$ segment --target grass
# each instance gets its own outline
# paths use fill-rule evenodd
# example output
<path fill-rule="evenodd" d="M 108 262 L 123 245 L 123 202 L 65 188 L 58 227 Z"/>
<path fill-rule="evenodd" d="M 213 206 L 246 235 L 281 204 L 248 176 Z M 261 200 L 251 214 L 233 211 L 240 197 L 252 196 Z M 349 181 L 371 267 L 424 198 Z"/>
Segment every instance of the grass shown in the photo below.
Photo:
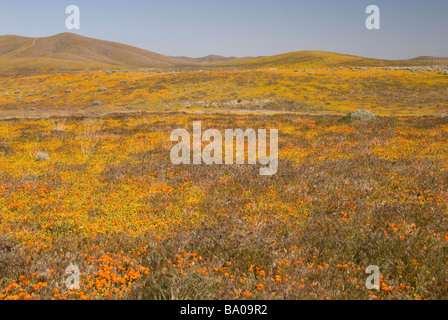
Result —
<path fill-rule="evenodd" d="M 218 65 L 231 67 L 238 67 L 246 69 L 268 68 L 291 69 L 316 68 L 347 67 L 372 67 L 395 66 L 406 66 L 429 65 L 433 64 L 436 60 L 430 61 L 422 60 L 386 60 L 367 58 L 331 52 L 321 51 L 296 51 L 272 56 L 248 59 L 242 59 L 234 61 L 219 63 Z M 436 62 L 447 63 L 447 59 L 440 59 Z"/>
<path fill-rule="evenodd" d="M 52 119 L 5 120 L 0 122 L 0 298 L 13 299 L 446 299 L 448 295 L 447 271 L 448 253 L 448 221 L 446 216 L 448 203 L 448 118 L 431 116 L 419 117 L 378 117 L 366 122 L 341 122 L 339 115 L 274 115 L 155 113 L 138 113 Z M 169 158 L 169 134 L 176 128 L 191 128 L 192 121 L 201 119 L 204 128 L 279 128 L 279 172 L 271 177 L 259 176 L 257 166 L 242 165 L 228 166 L 185 165 L 173 166 Z M 65 270 L 71 263 L 79 267 L 81 274 L 80 289 L 68 291 L 65 286 Z M 381 290 L 367 290 L 365 269 L 370 265 L 378 265 L 381 272 Z M 36 161 L 35 150 L 45 150 L 49 156 L 46 161 Z M 42 78 L 30 87 L 34 90 L 51 80 L 59 77 Z M 149 75 L 139 75 L 141 82 L 152 81 Z M 74 93 L 81 91 L 74 77 Z"/>
<path fill-rule="evenodd" d="M 0 118 L 23 118 L 74 115 L 94 115 L 118 112 L 151 111 L 192 111 L 196 112 L 237 111 L 268 111 L 306 113 L 321 113 L 344 114 L 361 109 L 371 110 L 375 115 L 442 115 L 447 113 L 446 89 L 448 85 L 448 75 L 441 72 L 431 71 L 390 70 L 369 68 L 365 70 L 337 69 L 326 69 L 302 70 L 295 72 L 291 70 L 213 71 L 172 73 L 136 72 L 85 72 L 16 77 L 0 77 L 0 88 L 5 90 L 0 92 Z M 34 110 L 30 113 L 28 101 L 38 99 L 37 103 L 32 104 Z M 24 101 L 16 101 L 21 96 Z M 99 90 L 108 87 L 107 91 Z"/>

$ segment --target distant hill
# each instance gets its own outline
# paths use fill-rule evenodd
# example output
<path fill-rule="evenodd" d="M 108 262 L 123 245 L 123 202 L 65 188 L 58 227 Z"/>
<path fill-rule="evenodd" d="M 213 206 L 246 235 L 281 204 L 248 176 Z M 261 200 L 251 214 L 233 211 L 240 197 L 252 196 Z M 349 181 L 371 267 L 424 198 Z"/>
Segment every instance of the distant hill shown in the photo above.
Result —
<path fill-rule="evenodd" d="M 167 56 L 135 47 L 114 42 L 90 38 L 71 33 L 63 33 L 48 37 L 35 38 L 10 35 L 0 36 L 0 74 L 23 74 L 76 71 L 147 68 L 200 67 L 229 67 L 241 69 L 270 68 L 290 69 L 365 66 L 373 67 L 378 66 L 408 66 L 436 64 L 442 62 L 448 63 L 447 59 L 431 57 L 419 57 L 408 60 L 381 60 L 336 53 L 320 51 L 300 51 L 265 57 L 252 57 L 240 58 L 211 55 L 200 58 L 178 57 Z"/>
<path fill-rule="evenodd" d="M 447 61 L 448 59 L 448 58 L 442 57 L 423 56 L 419 56 L 409 60 L 418 61 L 424 60 L 439 61 Z"/>
<path fill-rule="evenodd" d="M 448 63 L 448 59 L 438 58 L 429 59 L 429 57 L 419 58 L 407 60 L 385 60 L 369 58 L 337 53 L 321 51 L 298 51 L 277 55 L 229 62 L 216 64 L 218 66 L 230 66 L 248 69 L 259 68 L 299 69 L 304 68 L 320 68 L 343 67 L 355 67 L 353 66 L 366 67 L 397 66 L 411 66 L 433 64 L 438 61 Z"/>
<path fill-rule="evenodd" d="M 252 58 L 244 58 L 230 57 L 226 57 L 218 55 L 208 55 L 208 56 L 197 58 L 183 57 L 185 56 L 179 57 L 175 57 L 184 61 L 189 61 L 194 63 L 209 64 L 223 62 L 237 61 L 247 59 L 254 59 Z"/>

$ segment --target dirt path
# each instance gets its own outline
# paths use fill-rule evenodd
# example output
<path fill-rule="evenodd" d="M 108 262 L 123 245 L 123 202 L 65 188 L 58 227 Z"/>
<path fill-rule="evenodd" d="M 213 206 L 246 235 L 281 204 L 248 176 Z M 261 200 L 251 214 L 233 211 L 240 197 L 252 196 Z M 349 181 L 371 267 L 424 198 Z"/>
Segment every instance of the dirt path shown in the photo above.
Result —
<path fill-rule="evenodd" d="M 24 48 L 20 49 L 17 51 L 9 55 L 4 56 L 4 58 L 8 57 L 8 58 L 18 54 L 19 53 L 27 49 L 32 48 L 35 44 L 37 40 L 37 38 L 34 38 L 33 43 L 31 45 Z"/>
<path fill-rule="evenodd" d="M 45 112 L 45 110 L 39 110 L 43 113 L 37 112 L 33 115 L 27 114 L 25 116 L 26 110 L 22 110 L 21 112 L 16 111 L 11 114 L 2 116 L 0 114 L 0 121 L 6 121 L 16 119 L 24 120 L 49 119 L 60 119 L 70 117 L 100 117 L 113 115 L 152 114 L 184 114 L 201 116 L 202 115 L 249 115 L 253 116 L 260 115 L 270 116 L 275 115 L 328 115 L 333 116 L 342 114 L 335 113 L 313 112 L 282 111 L 270 110 L 231 110 L 223 109 L 221 110 L 167 110 L 169 111 L 161 110 L 108 110 L 110 111 L 102 110 L 95 110 L 80 112 L 62 113 L 51 111 L 53 112 Z"/>

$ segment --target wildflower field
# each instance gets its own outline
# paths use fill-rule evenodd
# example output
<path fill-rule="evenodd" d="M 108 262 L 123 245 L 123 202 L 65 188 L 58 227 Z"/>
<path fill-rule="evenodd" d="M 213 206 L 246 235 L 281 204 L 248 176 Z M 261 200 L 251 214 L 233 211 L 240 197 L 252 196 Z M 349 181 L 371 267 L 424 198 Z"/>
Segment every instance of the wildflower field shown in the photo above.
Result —
<path fill-rule="evenodd" d="M 36 117 L 78 115 L 95 115 L 113 112 L 148 111 L 234 111 L 238 110 L 319 113 L 333 113 L 342 114 L 360 109 L 367 109 L 376 114 L 389 115 L 445 115 L 448 111 L 448 70 L 444 69 L 428 68 L 411 69 L 365 68 L 308 69 L 217 71 L 163 72 L 122 71 L 61 73 L 30 76 L 0 76 L 0 118 L 23 117 Z"/>
<path fill-rule="evenodd" d="M 83 73 L 1 78 L 0 109 L 4 119 L 0 121 L 0 299 L 442 299 L 448 298 L 448 120 L 445 116 L 448 76 L 433 72 L 373 70 L 333 70 L 262 72 L 258 71 L 196 72 L 181 74 L 123 73 Z M 204 128 L 216 128 L 223 131 L 228 128 L 279 129 L 279 171 L 274 176 L 260 176 L 258 165 L 173 165 L 170 159 L 170 133 L 177 128 L 191 129 L 195 120 L 201 120 Z M 365 107 L 380 115 L 368 121 L 348 121 L 339 114 Z M 381 290 L 367 290 L 365 269 L 371 265 L 379 266 L 381 273 Z M 75 264 L 81 272 L 79 289 L 67 290 L 65 270 Z M 15 102 L 18 96 L 24 96 L 24 101 Z M 102 105 L 91 106 L 98 99 Z M 246 110 L 233 113 L 228 110 Z"/>

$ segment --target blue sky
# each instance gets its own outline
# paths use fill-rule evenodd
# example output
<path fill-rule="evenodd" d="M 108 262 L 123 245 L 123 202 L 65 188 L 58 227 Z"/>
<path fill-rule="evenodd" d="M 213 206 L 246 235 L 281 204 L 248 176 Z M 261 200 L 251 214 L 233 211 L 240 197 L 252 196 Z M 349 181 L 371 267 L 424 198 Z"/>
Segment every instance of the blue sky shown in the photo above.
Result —
<path fill-rule="evenodd" d="M 12 34 L 36 37 L 47 36 L 69 31 L 65 28 L 65 8 L 72 4 L 79 6 L 81 13 L 81 29 L 72 31 L 81 35 L 128 44 L 167 55 L 199 57 L 211 54 L 230 56 L 251 56 L 270 55 L 301 50 L 324 50 L 377 58 L 401 59 L 424 55 L 448 56 L 448 0 L 306 0 L 166 0 L 158 1 L 129 0 L 123 1 L 107 0 L 55 0 L 51 1 L 11 0 L 0 0 L 0 34 Z M 381 13 L 381 30 L 369 30 L 365 27 L 366 7 L 372 4 L 379 6 Z"/>

